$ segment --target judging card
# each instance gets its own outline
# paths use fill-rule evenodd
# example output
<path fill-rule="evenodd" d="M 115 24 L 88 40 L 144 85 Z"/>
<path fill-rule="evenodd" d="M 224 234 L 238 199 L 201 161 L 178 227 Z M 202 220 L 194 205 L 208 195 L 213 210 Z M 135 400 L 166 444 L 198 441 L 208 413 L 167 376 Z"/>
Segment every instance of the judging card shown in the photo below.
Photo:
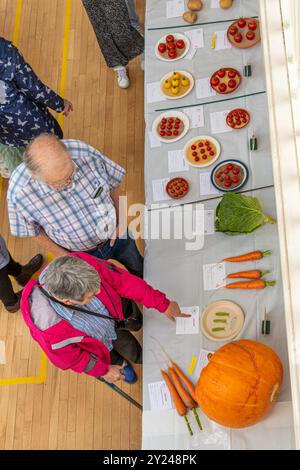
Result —
<path fill-rule="evenodd" d="M 172 403 L 171 396 L 166 384 L 163 380 L 158 382 L 148 384 L 148 388 L 150 401 L 150 406 L 152 411 L 169 410 L 173 408 Z"/>
<path fill-rule="evenodd" d="M 225 281 L 226 276 L 225 263 L 217 263 L 211 264 L 203 265 L 203 275 L 204 289 L 205 291 L 216 290 L 226 285 L 226 279 Z"/>
<path fill-rule="evenodd" d="M 196 80 L 196 95 L 198 99 L 200 99 L 214 97 L 217 95 L 216 91 L 211 87 L 210 80 L 210 77 L 205 78 Z"/>
<path fill-rule="evenodd" d="M 200 310 L 198 306 L 193 307 L 180 307 L 182 313 L 189 314 L 192 316 L 188 317 L 180 317 L 176 318 L 176 335 L 187 334 L 199 334 L 200 322 Z"/>

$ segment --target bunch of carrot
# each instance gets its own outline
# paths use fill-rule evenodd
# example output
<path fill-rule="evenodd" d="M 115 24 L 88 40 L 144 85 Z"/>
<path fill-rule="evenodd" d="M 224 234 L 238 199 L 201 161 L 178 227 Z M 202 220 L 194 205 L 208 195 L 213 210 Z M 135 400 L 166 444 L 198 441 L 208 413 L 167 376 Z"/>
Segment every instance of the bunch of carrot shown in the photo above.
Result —
<path fill-rule="evenodd" d="M 253 270 L 249 271 L 246 271 L 234 273 L 227 276 L 228 279 L 248 279 L 248 281 L 240 282 L 235 282 L 224 286 L 228 289 L 247 289 L 251 290 L 264 289 L 269 286 L 274 286 L 276 283 L 276 281 L 266 281 L 261 278 L 270 273 L 270 271 Z M 256 261 L 268 256 L 272 253 L 269 251 L 261 252 L 263 251 L 256 251 L 235 257 L 227 258 L 222 261 L 237 263 L 251 261 Z"/>
<path fill-rule="evenodd" d="M 197 406 L 195 394 L 195 390 L 194 386 L 181 370 L 176 363 L 175 363 L 167 356 L 170 363 L 172 367 L 168 367 L 168 372 L 161 370 L 162 375 L 169 390 L 174 403 L 176 409 L 179 415 L 184 417 L 191 437 L 193 434 L 187 415 L 188 411 L 192 410 L 199 428 L 201 430 L 203 429 L 197 412 L 196 410 Z"/>

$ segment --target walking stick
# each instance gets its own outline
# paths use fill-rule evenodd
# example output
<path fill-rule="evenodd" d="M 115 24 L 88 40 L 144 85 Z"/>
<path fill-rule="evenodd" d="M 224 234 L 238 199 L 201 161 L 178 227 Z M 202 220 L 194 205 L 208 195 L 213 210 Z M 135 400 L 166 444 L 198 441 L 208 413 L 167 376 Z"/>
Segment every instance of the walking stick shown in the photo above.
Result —
<path fill-rule="evenodd" d="M 105 380 L 100 377 L 96 378 L 101 382 L 104 383 L 117 393 L 124 398 L 129 402 L 140 410 L 142 411 L 143 409 L 143 407 L 136 401 L 126 393 L 118 387 L 115 384 L 106 382 Z"/>

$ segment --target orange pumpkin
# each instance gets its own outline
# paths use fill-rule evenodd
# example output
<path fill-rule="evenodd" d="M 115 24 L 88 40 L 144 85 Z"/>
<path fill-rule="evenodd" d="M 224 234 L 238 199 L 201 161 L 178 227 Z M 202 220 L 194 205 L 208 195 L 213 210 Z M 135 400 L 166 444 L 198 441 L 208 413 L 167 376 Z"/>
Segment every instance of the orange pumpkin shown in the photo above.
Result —
<path fill-rule="evenodd" d="M 212 357 L 209 363 L 202 371 L 196 387 L 196 399 L 203 412 L 211 419 L 224 426 L 234 428 L 241 428 L 253 425 L 262 419 L 269 411 L 279 391 L 283 377 L 283 369 L 280 359 L 274 351 L 265 345 L 249 340 L 240 340 L 228 344 L 220 348 Z"/>

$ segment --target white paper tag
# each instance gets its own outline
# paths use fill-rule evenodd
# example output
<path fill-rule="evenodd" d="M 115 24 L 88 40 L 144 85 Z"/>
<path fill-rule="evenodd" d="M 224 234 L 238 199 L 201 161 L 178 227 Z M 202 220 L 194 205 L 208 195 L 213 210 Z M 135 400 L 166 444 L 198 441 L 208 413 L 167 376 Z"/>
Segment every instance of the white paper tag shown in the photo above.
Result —
<path fill-rule="evenodd" d="M 211 8 L 216 9 L 220 9 L 220 0 L 211 0 Z"/>
<path fill-rule="evenodd" d="M 169 151 L 168 154 L 168 167 L 169 173 L 180 172 L 185 171 L 189 171 L 189 166 L 185 159 L 184 158 L 184 154 L 183 150 L 176 150 L 174 151 Z"/>
<path fill-rule="evenodd" d="M 182 16 L 184 13 L 185 7 L 184 0 L 168 0 L 166 4 L 166 17 L 169 18 L 173 18 Z"/>
<path fill-rule="evenodd" d="M 163 380 L 159 382 L 151 383 L 148 384 L 148 388 L 150 401 L 150 406 L 152 411 L 169 410 L 173 408 L 172 403 L 171 396 L 166 384 Z"/>
<path fill-rule="evenodd" d="M 189 314 L 192 316 L 186 318 L 182 317 L 176 317 L 176 335 L 187 334 L 199 334 L 200 322 L 200 309 L 197 305 L 193 307 L 180 307 L 182 313 Z"/>
<path fill-rule="evenodd" d="M 199 377 L 201 372 L 208 364 L 212 355 L 214 354 L 214 352 L 203 349 L 201 349 L 199 354 L 198 358 L 193 374 L 194 376 Z"/>
<path fill-rule="evenodd" d="M 152 182 L 153 194 L 153 198 L 154 202 L 157 202 L 171 199 L 167 193 L 166 190 L 166 186 L 167 184 L 170 180 L 170 178 L 162 178 L 164 179 L 160 179 L 154 180 Z"/>
<path fill-rule="evenodd" d="M 152 131 L 149 131 L 149 139 L 150 147 L 153 148 L 158 148 L 162 146 L 161 141 L 157 139 L 157 138 Z"/>
<path fill-rule="evenodd" d="M 226 279 L 225 263 L 220 263 L 203 265 L 203 277 L 204 289 L 205 291 L 216 290 L 226 285 Z"/>
<path fill-rule="evenodd" d="M 223 31 L 220 31 L 216 32 L 216 36 L 217 36 L 216 40 L 216 44 L 214 50 L 217 51 L 228 49 L 231 49 L 232 47 L 232 46 L 228 39 L 227 34 L 227 30 Z"/>
<path fill-rule="evenodd" d="M 196 95 L 198 99 L 208 98 L 211 97 L 215 97 L 217 94 L 215 90 L 211 87 L 210 82 L 210 77 L 196 80 Z"/>
<path fill-rule="evenodd" d="M 232 132 L 233 129 L 227 125 L 226 120 L 227 117 L 230 111 L 226 110 L 227 111 L 215 112 L 210 114 L 211 132 L 214 134 L 230 132 Z"/>
<path fill-rule="evenodd" d="M 215 232 L 215 211 L 213 210 L 205 210 L 204 213 L 204 235 L 213 235 Z"/>
<path fill-rule="evenodd" d="M 198 107 L 184 108 L 183 111 L 189 118 L 190 123 L 190 127 L 191 129 L 195 128 L 204 127 L 205 123 L 204 116 L 204 110 L 203 106 L 196 106 Z"/>
<path fill-rule="evenodd" d="M 200 196 L 207 196 L 220 194 L 220 192 L 212 185 L 211 180 L 211 174 L 210 172 L 200 173 Z"/>
<path fill-rule="evenodd" d="M 192 60 L 197 50 L 204 47 L 204 36 L 203 29 L 196 29 L 189 31 L 185 32 L 185 35 L 189 38 L 190 42 L 190 48 L 188 52 L 185 57 L 185 59 L 190 60 Z"/>
<path fill-rule="evenodd" d="M 166 99 L 166 98 L 161 91 L 160 86 L 160 82 L 153 82 L 151 83 L 147 83 L 146 89 L 147 93 L 147 103 L 153 103 L 163 101 L 167 100 Z"/>

